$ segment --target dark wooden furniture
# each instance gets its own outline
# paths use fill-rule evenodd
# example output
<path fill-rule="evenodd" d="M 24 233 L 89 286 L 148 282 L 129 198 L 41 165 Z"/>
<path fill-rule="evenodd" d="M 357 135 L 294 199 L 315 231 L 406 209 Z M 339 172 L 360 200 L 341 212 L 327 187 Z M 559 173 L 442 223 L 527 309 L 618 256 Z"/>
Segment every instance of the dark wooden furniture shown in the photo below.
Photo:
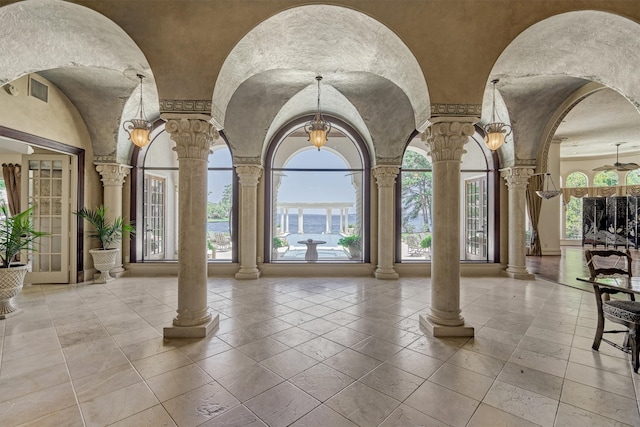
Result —
<path fill-rule="evenodd" d="M 640 279 L 632 276 L 631 266 L 632 260 L 629 251 L 605 250 L 586 250 L 585 255 L 590 273 L 590 278 L 581 280 L 589 281 L 593 285 L 598 313 L 598 324 L 592 348 L 598 352 L 601 340 L 632 355 L 632 364 L 635 373 L 639 369 L 640 320 L 640 302 L 635 302 L 635 294 L 640 294 Z M 625 333 L 625 339 L 622 346 L 602 337 L 606 333 Z M 625 326 L 627 330 L 604 330 L 605 319 Z M 610 299 L 610 295 L 620 293 L 626 294 L 630 300 Z"/>

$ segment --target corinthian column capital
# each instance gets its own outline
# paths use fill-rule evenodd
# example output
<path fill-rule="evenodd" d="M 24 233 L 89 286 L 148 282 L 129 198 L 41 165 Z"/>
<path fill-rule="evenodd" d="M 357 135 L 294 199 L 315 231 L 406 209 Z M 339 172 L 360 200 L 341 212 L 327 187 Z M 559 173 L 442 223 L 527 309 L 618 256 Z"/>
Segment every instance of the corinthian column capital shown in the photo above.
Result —
<path fill-rule="evenodd" d="M 527 186 L 529 179 L 532 175 L 534 171 L 534 167 L 514 167 L 501 170 L 501 176 L 505 180 L 509 190 L 525 190 Z"/>
<path fill-rule="evenodd" d="M 240 165 L 235 167 L 240 183 L 241 187 L 256 187 L 262 174 L 263 166 L 255 165 Z"/>
<path fill-rule="evenodd" d="M 426 142 L 430 149 L 430 154 L 433 162 L 444 161 L 461 161 L 462 155 L 466 152 L 463 147 L 468 142 L 468 138 L 474 134 L 475 128 L 471 122 L 462 120 L 456 121 L 443 120 L 431 124 L 421 136 L 422 141 Z"/>
<path fill-rule="evenodd" d="M 204 120 L 183 118 L 179 119 L 169 119 L 165 125 L 165 129 L 170 135 L 176 146 L 172 149 L 177 152 L 178 159 L 187 158 L 206 160 L 211 151 L 211 143 L 215 140 L 219 138 L 219 134 L 212 124 Z"/>
<path fill-rule="evenodd" d="M 115 186 L 122 187 L 125 179 L 131 168 L 131 166 L 113 163 L 96 163 L 96 171 L 100 174 L 102 183 L 104 187 L 109 186 Z"/>
<path fill-rule="evenodd" d="M 399 166 L 382 165 L 380 166 L 376 166 L 372 168 L 373 175 L 376 179 L 377 186 L 380 188 L 387 187 L 391 187 L 395 184 L 397 175 L 399 174 Z"/>

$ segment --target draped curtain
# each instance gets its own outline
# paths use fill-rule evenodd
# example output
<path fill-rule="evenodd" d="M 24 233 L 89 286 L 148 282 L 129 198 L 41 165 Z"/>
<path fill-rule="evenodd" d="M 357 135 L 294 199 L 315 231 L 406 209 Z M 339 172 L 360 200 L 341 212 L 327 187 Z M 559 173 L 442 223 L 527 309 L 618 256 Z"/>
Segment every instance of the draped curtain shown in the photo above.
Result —
<path fill-rule="evenodd" d="M 20 186 L 21 166 L 17 164 L 8 163 L 10 164 L 3 163 L 2 166 L 3 177 L 7 193 L 9 211 L 12 216 L 20 212 Z"/>
<path fill-rule="evenodd" d="M 530 178 L 526 193 L 526 200 L 528 213 L 532 229 L 531 232 L 530 243 L 529 241 L 531 255 L 537 256 L 541 256 L 541 245 L 538 230 L 538 224 L 542 202 L 542 198 L 537 195 L 535 192 L 543 189 L 544 175 L 535 175 Z"/>

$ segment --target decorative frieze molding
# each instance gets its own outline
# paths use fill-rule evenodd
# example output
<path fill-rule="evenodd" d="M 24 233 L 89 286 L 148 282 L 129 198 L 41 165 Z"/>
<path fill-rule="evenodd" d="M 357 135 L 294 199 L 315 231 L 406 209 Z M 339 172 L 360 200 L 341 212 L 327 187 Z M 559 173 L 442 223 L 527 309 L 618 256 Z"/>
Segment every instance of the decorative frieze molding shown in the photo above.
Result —
<path fill-rule="evenodd" d="M 171 119 L 166 122 L 165 129 L 170 135 L 172 140 L 177 144 L 173 149 L 178 155 L 178 159 L 187 158 L 207 160 L 211 150 L 211 145 L 213 141 L 219 138 L 219 134 L 212 124 L 206 121 L 182 118 L 183 119 Z"/>
<path fill-rule="evenodd" d="M 118 164 L 117 157 L 114 153 L 113 155 L 94 155 L 93 160 L 94 158 L 94 164 L 103 163 L 114 163 Z"/>
<path fill-rule="evenodd" d="M 509 190 L 525 190 L 528 184 L 530 178 L 534 172 L 534 167 L 513 167 L 500 170 L 503 180 L 504 178 Z"/>
<path fill-rule="evenodd" d="M 376 182 L 379 188 L 389 187 L 393 187 L 395 185 L 396 179 L 399 173 L 399 167 L 397 166 L 380 165 L 372 168 L 373 175 L 376 179 Z"/>
<path fill-rule="evenodd" d="M 252 157 L 246 157 L 234 156 L 233 161 L 234 165 L 251 165 L 256 166 L 261 164 L 261 158 L 260 156 Z"/>
<path fill-rule="evenodd" d="M 166 99 L 159 100 L 160 113 L 202 113 L 210 115 L 211 113 L 212 104 L 211 100 L 188 100 Z"/>
<path fill-rule="evenodd" d="M 451 104 L 435 103 L 431 103 L 431 113 L 432 117 L 445 115 L 446 116 L 471 116 L 480 117 L 482 110 L 482 104 Z"/>
<path fill-rule="evenodd" d="M 103 186 L 115 186 L 122 187 L 125 179 L 129 172 L 131 166 L 114 163 L 96 163 L 96 170 L 101 176 L 101 181 L 103 182 Z"/>
<path fill-rule="evenodd" d="M 240 166 L 235 166 L 236 172 L 239 178 L 240 185 L 243 187 L 257 187 L 259 179 L 262 175 L 263 170 L 262 166 L 256 165 L 244 165 Z"/>
<path fill-rule="evenodd" d="M 444 161 L 461 161 L 462 155 L 467 152 L 463 147 L 474 133 L 475 129 L 472 123 L 465 121 L 441 121 L 432 124 L 422 135 L 421 139 L 429 146 L 431 155 L 433 162 Z"/>
<path fill-rule="evenodd" d="M 398 166 L 402 164 L 403 156 L 402 155 L 395 157 L 391 158 L 387 157 L 376 157 L 376 161 L 375 164 L 381 166 Z"/>

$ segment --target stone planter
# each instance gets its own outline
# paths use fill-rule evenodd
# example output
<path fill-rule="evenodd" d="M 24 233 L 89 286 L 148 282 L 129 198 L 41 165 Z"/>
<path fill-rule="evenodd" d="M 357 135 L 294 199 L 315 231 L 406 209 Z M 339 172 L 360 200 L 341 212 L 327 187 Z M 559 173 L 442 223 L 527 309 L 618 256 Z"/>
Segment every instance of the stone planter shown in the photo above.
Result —
<path fill-rule="evenodd" d="M 22 290 L 25 275 L 29 267 L 28 265 L 19 265 L 8 268 L 0 268 L 0 319 L 5 319 L 14 315 L 19 314 L 22 310 L 17 308 L 11 303 L 11 299 L 19 294 Z"/>
<path fill-rule="evenodd" d="M 118 248 L 113 248 L 111 249 L 91 249 L 90 252 L 93 258 L 95 268 L 100 272 L 100 276 L 98 278 L 94 278 L 94 283 L 102 284 L 115 280 L 108 272 L 114 268 L 119 250 Z"/>
<path fill-rule="evenodd" d="M 349 246 L 348 249 L 350 255 L 350 259 L 361 259 L 362 255 L 362 251 L 361 248 L 354 246 Z"/>

